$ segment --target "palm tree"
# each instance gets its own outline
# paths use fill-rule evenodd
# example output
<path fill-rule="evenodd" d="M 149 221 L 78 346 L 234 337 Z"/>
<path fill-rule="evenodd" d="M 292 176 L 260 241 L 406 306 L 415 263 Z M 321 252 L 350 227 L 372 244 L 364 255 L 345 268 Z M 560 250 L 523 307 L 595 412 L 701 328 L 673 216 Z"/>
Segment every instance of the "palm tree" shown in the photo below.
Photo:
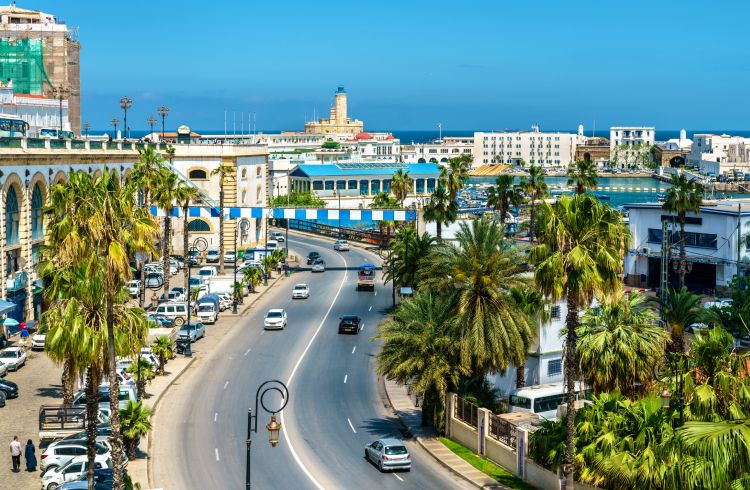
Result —
<path fill-rule="evenodd" d="M 127 372 L 135 376 L 138 385 L 137 387 L 142 397 L 145 397 L 146 391 L 146 384 L 152 380 L 156 375 L 150 362 L 146 359 L 142 357 L 136 357 L 135 362 L 128 366 Z"/>
<path fill-rule="evenodd" d="M 467 364 L 461 362 L 460 350 L 453 333 L 454 305 L 450 299 L 426 290 L 420 290 L 412 298 L 408 298 L 401 302 L 391 318 L 380 325 L 377 338 L 383 340 L 383 347 L 377 355 L 377 370 L 379 374 L 401 383 L 412 383 L 412 390 L 425 400 L 425 408 L 431 408 L 433 421 L 437 427 L 441 419 L 446 391 L 457 386 L 461 376 L 470 373 Z M 423 409 L 423 421 L 427 422 L 430 410 Z"/>
<path fill-rule="evenodd" d="M 471 226 L 462 222 L 456 236 L 456 244 L 441 242 L 424 262 L 419 271 L 424 279 L 423 286 L 454 299 L 456 307 L 456 327 L 460 344 L 462 363 L 472 365 L 472 372 L 496 372 L 504 370 L 511 364 L 518 366 L 524 362 L 533 334 L 531 322 L 508 293 L 512 287 L 522 287 L 527 286 L 524 254 L 503 237 L 502 228 L 493 222 L 484 218 L 472 221 Z"/>
<path fill-rule="evenodd" d="M 665 200 L 662 207 L 666 211 L 672 213 L 676 213 L 680 228 L 679 251 L 680 255 L 679 262 L 679 286 L 683 287 L 685 283 L 685 277 L 687 269 L 686 256 L 685 231 L 686 216 L 688 212 L 699 213 L 703 200 L 703 191 L 699 184 L 694 180 L 688 178 L 684 173 L 671 175 L 671 186 L 667 191 Z"/>
<path fill-rule="evenodd" d="M 451 200 L 444 187 L 439 186 L 432 194 L 428 203 L 424 208 L 424 219 L 428 222 L 436 222 L 436 235 L 439 242 L 442 238 L 442 224 L 448 225 L 456 220 L 458 207 L 455 201 Z"/>
<path fill-rule="evenodd" d="M 446 166 L 441 165 L 440 180 L 441 184 L 447 189 L 451 201 L 455 201 L 458 192 L 464 187 L 465 183 L 469 176 L 469 171 L 472 163 L 471 156 L 467 155 L 463 155 L 449 159 Z"/>
<path fill-rule="evenodd" d="M 403 207 L 403 202 L 412 188 L 412 180 L 409 175 L 409 171 L 405 171 L 402 169 L 398 169 L 394 174 L 392 178 L 390 187 L 391 191 L 400 203 L 401 207 Z"/>
<path fill-rule="evenodd" d="M 544 173 L 541 166 L 532 165 L 528 171 L 529 175 L 522 177 L 519 184 L 529 201 L 529 235 L 530 241 L 533 245 L 536 232 L 535 225 L 535 219 L 537 202 L 549 196 L 548 187 L 544 180 Z"/>
<path fill-rule="evenodd" d="M 260 270 L 254 267 L 249 267 L 244 270 L 243 275 L 243 279 L 248 289 L 252 293 L 256 293 L 256 287 L 261 283 L 262 279 L 262 274 Z"/>
<path fill-rule="evenodd" d="M 420 237 L 412 226 L 408 226 L 398 230 L 390 248 L 392 252 L 384 265 L 384 282 L 394 281 L 403 286 L 413 286 L 417 284 L 416 278 L 420 266 L 431 251 L 436 240 L 427 233 L 423 233 Z"/>
<path fill-rule="evenodd" d="M 129 400 L 124 408 L 119 411 L 122 422 L 122 431 L 125 441 L 128 458 L 132 459 L 136 457 L 136 442 L 140 437 L 145 435 L 153 428 L 150 419 L 154 412 L 151 408 L 143 406 L 143 402 L 136 402 Z"/>
<path fill-rule="evenodd" d="M 189 223 L 188 218 L 188 213 L 190 202 L 199 196 L 197 189 L 189 185 L 185 182 L 181 181 L 175 192 L 175 198 L 177 202 L 181 204 L 183 223 L 183 254 L 186 261 L 189 259 L 189 231 L 188 227 Z M 184 286 L 186 290 L 189 290 L 189 269 L 186 265 L 184 269 Z"/>
<path fill-rule="evenodd" d="M 589 160 L 584 160 L 569 164 L 567 171 L 568 178 L 567 185 L 570 186 L 575 184 L 576 194 L 583 194 L 587 189 L 591 189 L 596 187 L 598 177 L 595 164 Z"/>
<path fill-rule="evenodd" d="M 574 439 L 575 423 L 575 386 L 577 359 L 576 351 L 577 341 L 578 316 L 580 309 L 588 307 L 595 294 L 602 296 L 620 288 L 619 276 L 623 268 L 623 257 L 629 241 L 629 234 L 619 214 L 609 206 L 601 203 L 595 197 L 585 194 L 577 194 L 572 196 L 562 196 L 553 204 L 545 202 L 541 206 L 542 232 L 539 238 L 540 244 L 532 249 L 531 256 L 536 266 L 534 277 L 538 289 L 553 302 L 566 298 L 567 306 L 564 364 L 566 384 L 567 422 L 566 449 L 564 471 L 568 490 L 573 490 Z"/>
<path fill-rule="evenodd" d="M 669 349 L 672 352 L 684 352 L 684 335 L 685 329 L 694 323 L 699 323 L 703 318 L 704 314 L 701 308 L 701 296 L 692 293 L 684 286 L 678 290 L 671 288 L 667 288 L 666 297 L 657 299 L 656 302 L 660 305 L 661 313 L 671 332 L 671 338 Z"/>
<path fill-rule="evenodd" d="M 380 192 L 374 196 L 369 206 L 372 209 L 392 209 L 400 207 L 397 199 L 384 192 Z M 380 220 L 378 223 L 379 230 L 381 235 L 381 243 L 384 235 L 390 235 L 390 228 L 394 225 L 393 221 L 387 220 Z"/>
<path fill-rule="evenodd" d="M 166 363 L 174 356 L 174 345 L 171 339 L 165 336 L 160 336 L 155 339 L 151 346 L 152 351 L 157 357 L 159 362 L 158 373 L 164 375 Z"/>
<path fill-rule="evenodd" d="M 172 215 L 175 209 L 175 202 L 179 202 L 179 198 L 183 197 L 185 193 L 182 189 L 185 185 L 178 176 L 170 169 L 164 167 L 157 175 L 154 189 L 153 190 L 153 200 L 159 207 L 165 211 L 165 215 L 163 219 L 162 252 L 162 265 L 164 281 L 163 286 L 165 294 L 169 291 L 170 280 L 171 274 L 170 275 L 171 228 Z"/>
<path fill-rule="evenodd" d="M 617 293 L 600 299 L 600 305 L 585 312 L 577 331 L 578 341 L 579 368 L 585 382 L 596 393 L 611 391 L 619 391 L 629 398 L 642 393 L 652 380 L 653 368 L 663 354 L 668 336 L 658 322 L 658 317 L 642 294 L 635 292 L 628 295 Z"/>
<path fill-rule="evenodd" d="M 235 167 L 223 163 L 218 167 L 210 172 L 210 176 L 219 175 L 220 196 L 219 233 L 219 274 L 224 274 L 224 255 L 225 251 L 224 238 L 224 217 L 225 195 L 224 187 L 228 177 L 233 176 L 235 172 Z"/>
<path fill-rule="evenodd" d="M 518 186 L 514 185 L 514 177 L 508 174 L 498 175 L 495 182 L 495 186 L 489 186 L 487 193 L 487 206 L 492 208 L 500 213 L 500 222 L 502 226 L 506 225 L 507 216 L 511 208 L 515 206 L 519 206 L 523 201 L 523 197 Z"/>
<path fill-rule="evenodd" d="M 539 291 L 528 286 L 527 288 L 514 288 L 510 289 L 510 293 L 513 298 L 522 312 L 528 316 L 533 325 L 543 326 L 549 323 L 551 319 L 551 312 L 549 307 L 549 303 Z M 516 366 L 516 388 L 522 388 L 525 386 L 525 362 Z"/>

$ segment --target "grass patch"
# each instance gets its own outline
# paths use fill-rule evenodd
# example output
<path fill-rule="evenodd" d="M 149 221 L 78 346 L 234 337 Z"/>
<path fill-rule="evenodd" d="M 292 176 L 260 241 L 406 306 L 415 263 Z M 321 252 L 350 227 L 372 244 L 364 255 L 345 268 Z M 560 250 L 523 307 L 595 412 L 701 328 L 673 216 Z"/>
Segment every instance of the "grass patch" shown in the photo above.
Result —
<path fill-rule="evenodd" d="M 534 490 L 534 487 L 528 484 L 505 469 L 497 465 L 489 460 L 474 453 L 469 449 L 456 442 L 444 437 L 437 438 L 447 447 L 458 456 L 478 470 L 506 486 L 515 489 L 530 490 Z"/>

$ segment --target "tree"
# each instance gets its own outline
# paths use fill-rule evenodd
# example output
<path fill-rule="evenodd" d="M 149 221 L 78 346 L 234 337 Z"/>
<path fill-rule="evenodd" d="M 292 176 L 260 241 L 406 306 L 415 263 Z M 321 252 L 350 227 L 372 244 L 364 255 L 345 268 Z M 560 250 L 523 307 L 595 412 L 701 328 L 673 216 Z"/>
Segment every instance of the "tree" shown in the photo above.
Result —
<path fill-rule="evenodd" d="M 520 188 L 513 183 L 514 177 L 508 174 L 503 174 L 496 177 L 495 186 L 490 186 L 487 191 L 487 206 L 492 208 L 500 213 L 500 223 L 505 226 L 508 213 L 512 207 L 519 206 L 523 201 L 523 196 L 520 191 Z"/>
<path fill-rule="evenodd" d="M 671 340 L 669 350 L 673 352 L 684 352 L 684 335 L 685 329 L 694 323 L 700 322 L 704 316 L 700 306 L 701 300 L 701 296 L 691 293 L 685 286 L 678 290 L 670 288 L 667 289 L 667 293 L 664 299 L 660 298 L 656 300 L 660 306 L 662 314 L 671 332 Z"/>
<path fill-rule="evenodd" d="M 369 206 L 372 209 L 394 209 L 399 207 L 399 203 L 397 199 L 384 192 L 380 192 L 374 196 Z M 389 220 L 379 220 L 378 225 L 381 236 L 386 235 L 390 235 L 390 229 L 394 226 L 394 222 Z"/>
<path fill-rule="evenodd" d="M 456 220 L 458 207 L 455 201 L 451 200 L 444 187 L 439 186 L 432 194 L 428 203 L 424 208 L 424 219 L 428 222 L 436 222 L 436 235 L 439 242 L 442 238 L 442 224 L 448 225 Z"/>
<path fill-rule="evenodd" d="M 391 245 L 391 253 L 384 265 L 384 282 L 396 281 L 398 285 L 415 287 L 417 283 L 416 279 L 419 268 L 425 259 L 429 255 L 436 240 L 427 233 L 423 233 L 420 237 L 412 226 L 407 226 L 398 230 Z"/>
<path fill-rule="evenodd" d="M 235 172 L 235 167 L 222 162 L 219 167 L 211 171 L 210 176 L 219 175 L 220 198 L 219 223 L 219 274 L 224 274 L 224 255 L 225 251 L 224 238 L 224 217 L 225 195 L 224 187 L 228 177 L 233 176 Z"/>
<path fill-rule="evenodd" d="M 570 186 L 575 185 L 575 189 L 576 194 L 584 194 L 587 189 L 592 189 L 596 187 L 598 177 L 595 164 L 589 160 L 584 160 L 569 164 L 567 171 L 568 180 L 566 185 Z"/>
<path fill-rule="evenodd" d="M 165 367 L 168 360 L 174 357 L 174 344 L 171 339 L 165 336 L 160 336 L 155 339 L 151 347 L 153 353 L 157 356 L 159 363 L 159 374 L 165 374 Z"/>
<path fill-rule="evenodd" d="M 133 459 L 136 457 L 136 441 L 142 436 L 146 435 L 152 429 L 151 418 L 153 411 L 152 409 L 143 405 L 143 402 L 136 402 L 128 400 L 127 405 L 119 411 L 122 422 L 122 431 L 126 445 L 128 458 Z"/>
<path fill-rule="evenodd" d="M 579 310 L 590 304 L 595 294 L 601 297 L 620 288 L 619 276 L 623 267 L 623 259 L 629 240 L 629 234 L 618 212 L 607 205 L 599 202 L 595 197 L 585 194 L 577 194 L 572 196 L 562 196 L 553 204 L 545 202 L 541 206 L 542 232 L 539 237 L 540 244 L 532 249 L 531 256 L 536 266 L 534 277 L 537 288 L 553 302 L 565 298 L 567 303 L 566 332 L 564 359 L 566 386 L 567 422 L 566 449 L 564 471 L 568 490 L 573 490 L 574 437 L 575 427 L 575 386 L 577 359 L 576 351 Z"/>
<path fill-rule="evenodd" d="M 243 279 L 248 289 L 252 293 L 256 293 L 256 287 L 261 284 L 262 278 L 262 274 L 260 270 L 254 267 L 250 267 L 243 270 Z"/>
<path fill-rule="evenodd" d="M 175 192 L 175 196 L 176 202 L 180 204 L 182 209 L 183 227 L 183 253 L 185 261 L 189 260 L 189 231 L 188 227 L 189 223 L 188 218 L 188 213 L 190 202 L 198 198 L 199 194 L 197 189 L 189 185 L 185 181 L 181 181 Z M 189 269 L 186 265 L 184 268 L 184 287 L 187 292 L 189 289 Z"/>
<path fill-rule="evenodd" d="M 549 307 L 549 303 L 539 291 L 530 287 L 526 287 L 520 288 L 516 287 L 510 289 L 510 294 L 522 312 L 527 315 L 532 325 L 536 325 L 543 326 L 551 321 L 551 312 Z M 525 362 L 516 366 L 516 388 L 522 388 L 525 386 Z"/>
<path fill-rule="evenodd" d="M 448 389 L 457 386 L 461 376 L 469 373 L 468 365 L 460 360 L 460 348 L 453 335 L 454 305 L 450 298 L 420 290 L 411 298 L 404 299 L 394 313 L 393 317 L 380 325 L 376 338 L 383 340 L 383 347 L 377 355 L 377 370 L 379 374 L 401 383 L 411 383 L 412 390 L 424 398 L 423 422 L 427 421 L 430 411 L 434 422 L 438 427 L 444 407 L 445 394 Z"/>
<path fill-rule="evenodd" d="M 127 372 L 134 376 L 138 385 L 138 389 L 142 397 L 145 397 L 146 389 L 146 384 L 156 377 L 156 375 L 150 362 L 146 359 L 142 357 L 136 357 L 133 363 L 127 368 Z"/>
<path fill-rule="evenodd" d="M 269 199 L 269 205 L 272 207 L 286 207 L 309 208 L 325 208 L 327 203 L 312 192 L 291 192 L 290 194 L 278 196 L 274 196 L 273 199 Z"/>
<path fill-rule="evenodd" d="M 403 203 L 409 192 L 413 187 L 411 178 L 409 175 L 409 171 L 405 171 L 402 169 L 398 169 L 391 178 L 391 191 L 399 202 L 401 207 L 403 207 Z"/>
<path fill-rule="evenodd" d="M 180 201 L 186 195 L 185 187 L 178 175 L 168 168 L 163 167 L 157 175 L 155 179 L 155 186 L 153 190 L 153 199 L 160 209 L 164 210 L 162 242 L 162 251 L 163 286 L 165 294 L 169 291 L 170 280 L 171 274 L 170 275 L 171 226 L 172 215 L 175 209 L 175 203 Z"/>
<path fill-rule="evenodd" d="M 671 186 L 667 191 L 665 200 L 662 207 L 665 211 L 672 213 L 676 213 L 680 228 L 679 249 L 679 287 L 685 286 L 685 277 L 687 270 L 685 232 L 686 216 L 688 212 L 699 213 L 703 200 L 703 191 L 699 184 L 694 180 L 687 177 L 683 172 L 678 175 L 672 173 L 671 180 Z"/>
<path fill-rule="evenodd" d="M 548 187 L 544 180 L 544 173 L 541 166 L 532 165 L 528 170 L 529 175 L 521 178 L 519 185 L 529 201 L 529 211 L 530 215 L 529 232 L 530 243 L 534 243 L 536 231 L 535 224 L 535 219 L 537 206 L 537 202 L 549 196 Z"/>
<path fill-rule="evenodd" d="M 441 185 L 445 187 L 448 192 L 451 201 L 455 201 L 458 192 L 464 187 L 466 180 L 468 180 L 470 167 L 472 162 L 471 156 L 467 155 L 463 155 L 449 159 L 446 166 L 441 165 L 440 178 Z"/>
<path fill-rule="evenodd" d="M 663 353 L 668 337 L 665 331 L 658 323 L 658 317 L 649 306 L 645 297 L 637 291 L 627 295 L 617 292 L 612 295 L 600 298 L 600 306 L 588 309 L 583 315 L 577 332 L 579 363 L 580 372 L 587 385 L 596 393 L 618 391 L 629 397 L 642 393 L 652 380 L 654 367 Z"/>
<path fill-rule="evenodd" d="M 460 345 L 462 363 L 472 365 L 472 372 L 497 372 L 507 369 L 510 364 L 518 366 L 524 362 L 533 334 L 531 322 L 508 293 L 511 288 L 527 286 L 525 260 L 521 251 L 503 237 L 502 228 L 495 223 L 483 218 L 472 221 L 471 226 L 462 222 L 456 236 L 456 244 L 443 242 L 434 247 L 433 253 L 425 260 L 420 268 L 424 286 L 453 299 L 456 309 L 456 328 Z"/>

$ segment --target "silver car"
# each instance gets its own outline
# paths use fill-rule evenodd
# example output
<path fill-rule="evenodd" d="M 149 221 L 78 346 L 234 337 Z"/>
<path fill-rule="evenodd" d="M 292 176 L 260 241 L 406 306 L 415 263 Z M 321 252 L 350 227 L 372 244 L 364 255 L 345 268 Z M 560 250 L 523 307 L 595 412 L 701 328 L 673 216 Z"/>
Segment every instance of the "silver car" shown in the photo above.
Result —
<path fill-rule="evenodd" d="M 271 329 L 284 329 L 287 324 L 287 316 L 286 312 L 282 309 L 270 309 L 267 313 L 264 319 L 264 329 L 268 330 Z"/>
<path fill-rule="evenodd" d="M 324 272 L 325 270 L 325 263 L 326 262 L 321 259 L 316 259 L 312 265 L 311 271 L 314 272 Z"/>
<path fill-rule="evenodd" d="M 334 244 L 334 250 L 339 251 L 349 251 L 350 247 L 347 241 L 345 240 L 337 240 Z"/>
<path fill-rule="evenodd" d="M 381 472 L 388 470 L 403 469 L 410 472 L 411 466 L 411 461 L 410 456 L 406 447 L 401 440 L 393 438 L 378 439 L 365 447 L 365 458 L 376 464 Z"/>

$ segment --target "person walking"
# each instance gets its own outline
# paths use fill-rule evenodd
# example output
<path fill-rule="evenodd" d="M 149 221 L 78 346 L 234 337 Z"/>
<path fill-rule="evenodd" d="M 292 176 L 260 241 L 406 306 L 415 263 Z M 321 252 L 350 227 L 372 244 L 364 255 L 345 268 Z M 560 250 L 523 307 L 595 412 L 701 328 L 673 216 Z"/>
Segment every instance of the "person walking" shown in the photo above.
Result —
<path fill-rule="evenodd" d="M 10 451 L 12 458 L 12 463 L 13 467 L 12 471 L 16 473 L 20 471 L 20 462 L 22 450 L 21 444 L 18 440 L 18 436 L 14 436 L 13 440 L 10 444 Z"/>
<path fill-rule="evenodd" d="M 29 331 L 27 327 L 24 322 L 23 324 L 22 322 L 22 327 L 20 331 L 20 346 L 26 348 L 27 346 L 28 339 L 30 335 Z"/>
<path fill-rule="evenodd" d="M 35 447 L 31 439 L 26 442 L 24 457 L 25 455 L 26 467 L 28 472 L 32 472 L 36 471 L 37 461 L 35 454 Z"/>

